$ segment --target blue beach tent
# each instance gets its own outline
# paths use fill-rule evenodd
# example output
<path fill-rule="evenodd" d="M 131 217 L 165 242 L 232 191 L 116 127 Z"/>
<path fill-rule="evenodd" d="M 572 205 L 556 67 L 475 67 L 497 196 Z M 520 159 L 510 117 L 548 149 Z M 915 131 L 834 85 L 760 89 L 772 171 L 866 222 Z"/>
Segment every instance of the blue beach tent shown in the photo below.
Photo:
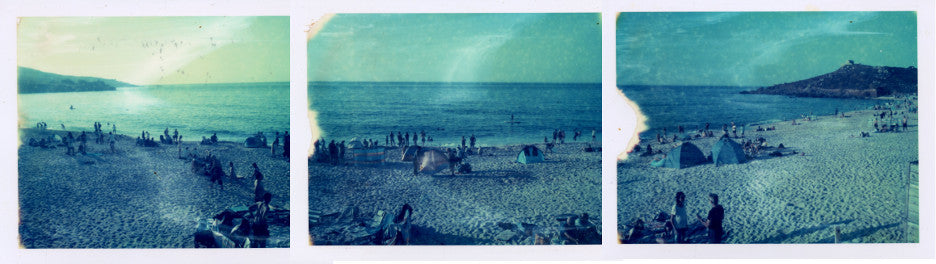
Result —
<path fill-rule="evenodd" d="M 746 161 L 746 157 L 742 146 L 730 139 L 723 137 L 713 145 L 711 152 L 713 161 L 716 166 L 723 164 L 739 164 Z"/>
<path fill-rule="evenodd" d="M 685 142 L 668 152 L 666 158 L 664 158 L 662 167 L 671 168 L 676 168 L 678 169 L 685 168 L 706 162 L 707 160 L 705 156 L 699 148 L 693 144 L 688 142 Z"/>
<path fill-rule="evenodd" d="M 524 146 L 517 156 L 517 162 L 524 164 L 540 162 L 544 160 L 543 152 L 536 147 L 532 145 Z"/>

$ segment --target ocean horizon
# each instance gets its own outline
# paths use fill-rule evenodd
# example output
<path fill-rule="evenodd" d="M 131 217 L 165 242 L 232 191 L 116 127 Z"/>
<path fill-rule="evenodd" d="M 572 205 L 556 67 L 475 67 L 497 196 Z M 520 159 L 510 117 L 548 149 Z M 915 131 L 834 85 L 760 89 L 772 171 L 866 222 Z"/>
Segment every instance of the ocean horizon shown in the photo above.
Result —
<path fill-rule="evenodd" d="M 492 146 L 542 143 L 546 136 L 551 142 L 553 130 L 560 129 L 565 130 L 567 142 L 571 142 L 575 130 L 583 132 L 579 142 L 590 141 L 592 129 L 596 131 L 596 140 L 600 142 L 601 114 L 601 102 L 600 83 L 515 83 L 493 82 L 309 82 L 309 108 L 318 112 L 318 123 L 325 140 L 347 141 L 353 138 L 379 140 L 383 146 L 390 132 L 409 134 L 424 132 L 434 140 L 425 144 L 431 146 L 453 146 L 461 144 L 461 137 L 475 136 L 480 146 Z"/>
<path fill-rule="evenodd" d="M 19 128 L 35 127 L 37 122 L 46 122 L 49 129 L 61 130 L 63 124 L 66 130 L 79 131 L 93 131 L 93 122 L 102 122 L 104 131 L 111 131 L 115 124 L 118 133 L 130 136 L 138 135 L 144 130 L 158 136 L 168 127 L 170 134 L 177 130 L 188 141 L 198 141 L 203 136 L 208 137 L 216 133 L 220 140 L 240 142 L 249 136 L 262 130 L 270 139 L 275 131 L 283 132 L 289 129 L 289 82 L 251 82 L 247 83 L 209 83 L 146 85 L 127 87 L 118 87 L 113 91 L 22 94 L 18 95 Z"/>

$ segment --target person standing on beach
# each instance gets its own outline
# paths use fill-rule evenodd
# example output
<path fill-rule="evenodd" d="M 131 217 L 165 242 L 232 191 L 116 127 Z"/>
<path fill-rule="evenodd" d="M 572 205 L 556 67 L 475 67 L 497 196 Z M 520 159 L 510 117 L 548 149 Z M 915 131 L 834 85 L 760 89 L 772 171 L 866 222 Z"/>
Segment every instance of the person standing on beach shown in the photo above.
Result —
<path fill-rule="evenodd" d="M 262 196 L 267 193 L 263 187 L 262 182 L 264 178 L 263 174 L 259 170 L 257 163 L 252 163 L 252 166 L 254 169 L 253 175 L 254 179 L 254 195 L 255 193 L 254 202 L 262 201 L 264 197 Z"/>
<path fill-rule="evenodd" d="M 233 162 L 229 162 L 230 173 L 229 173 L 232 178 L 238 178 L 235 170 Z"/>
<path fill-rule="evenodd" d="M 290 148 L 290 139 L 289 132 L 287 129 L 284 133 L 283 138 L 284 138 L 283 145 L 283 155 L 286 159 L 287 162 L 289 162 L 290 156 L 290 152 L 289 154 Z"/>
<path fill-rule="evenodd" d="M 332 165 L 337 165 L 338 159 L 338 148 L 334 141 L 335 140 L 331 140 L 328 146 L 328 150 L 330 163 L 332 163 Z"/>
<path fill-rule="evenodd" d="M 419 139 L 418 140 L 418 135 L 415 131 L 413 134 L 413 143 L 414 145 L 418 145 Z"/>
<path fill-rule="evenodd" d="M 709 196 L 712 207 L 709 211 L 707 218 L 703 219 L 697 214 L 697 218 L 708 230 L 708 236 L 711 244 L 721 244 L 724 231 L 722 225 L 724 217 L 724 208 L 719 203 L 718 195 L 710 192 Z"/>
<path fill-rule="evenodd" d="M 476 138 L 474 134 L 473 133 L 470 137 L 470 147 L 473 148 L 475 147 L 476 143 Z"/>
<path fill-rule="evenodd" d="M 418 174 L 420 165 L 421 148 L 417 147 L 416 153 L 414 154 L 413 163 L 413 169 L 414 177 L 419 175 Z"/>
<path fill-rule="evenodd" d="M 688 217 L 685 205 L 685 195 L 682 191 L 676 193 L 675 201 L 676 201 L 671 211 L 671 218 L 670 220 L 675 230 L 675 235 L 674 239 L 676 244 L 681 244 L 686 242 L 686 233 L 688 229 Z"/>
<path fill-rule="evenodd" d="M 267 191 L 260 200 L 254 205 L 255 209 L 253 213 L 253 220 L 251 226 L 253 237 L 251 243 L 251 247 L 260 248 L 266 248 L 266 243 L 270 235 L 266 218 L 267 213 L 270 209 L 269 205 L 273 195 Z"/>
<path fill-rule="evenodd" d="M 464 147 L 466 147 L 466 140 L 465 136 L 462 136 L 461 142 L 461 146 Z"/>
<path fill-rule="evenodd" d="M 403 144 L 405 148 L 406 147 L 409 146 L 409 138 L 410 140 L 409 134 L 407 131 L 404 136 Z"/>
<path fill-rule="evenodd" d="M 596 140 L 596 131 L 594 128 L 591 133 L 592 138 L 592 142 L 595 142 Z"/>
<path fill-rule="evenodd" d="M 275 137 L 273 142 L 271 146 L 271 157 L 276 157 L 275 150 L 278 147 L 279 143 L 279 135 L 278 131 L 276 132 L 275 133 Z"/>
<path fill-rule="evenodd" d="M 339 164 L 344 164 L 344 159 L 346 148 L 345 141 L 341 141 L 339 145 L 338 143 L 339 153 L 338 158 Z"/>

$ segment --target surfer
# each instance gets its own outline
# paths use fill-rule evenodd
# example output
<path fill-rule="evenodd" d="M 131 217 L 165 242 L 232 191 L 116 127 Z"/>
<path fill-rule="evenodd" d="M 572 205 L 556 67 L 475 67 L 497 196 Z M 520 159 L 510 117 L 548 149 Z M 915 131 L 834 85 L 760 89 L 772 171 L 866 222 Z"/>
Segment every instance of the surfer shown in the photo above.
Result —
<path fill-rule="evenodd" d="M 69 109 L 72 110 L 74 110 L 75 109 L 73 105 L 70 105 Z"/>

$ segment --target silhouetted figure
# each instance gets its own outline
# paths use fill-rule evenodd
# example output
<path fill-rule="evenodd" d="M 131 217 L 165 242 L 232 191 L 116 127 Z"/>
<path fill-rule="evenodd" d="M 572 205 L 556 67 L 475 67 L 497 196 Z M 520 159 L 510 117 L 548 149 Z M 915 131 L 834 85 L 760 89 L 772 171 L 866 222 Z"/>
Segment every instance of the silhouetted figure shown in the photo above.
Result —
<path fill-rule="evenodd" d="M 254 170 L 253 174 L 254 180 L 254 195 L 255 193 L 254 202 L 262 201 L 263 196 L 266 192 L 263 186 L 262 182 L 264 178 L 263 174 L 260 172 L 258 167 L 256 163 L 252 163 Z"/>
<path fill-rule="evenodd" d="M 283 144 L 283 148 L 284 150 L 283 155 L 287 160 L 288 163 L 290 156 L 290 137 L 288 131 L 288 130 L 284 132 L 284 136 L 283 137 L 284 139 Z"/>
<path fill-rule="evenodd" d="M 712 207 L 709 212 L 707 218 L 703 219 L 697 214 L 697 218 L 708 230 L 708 234 L 710 243 L 715 244 L 721 243 L 722 235 L 723 237 L 724 232 L 722 224 L 724 217 L 724 208 L 719 204 L 718 195 L 711 193 L 709 196 Z"/>
<path fill-rule="evenodd" d="M 253 238 L 251 242 L 251 247 L 260 248 L 265 248 L 270 235 L 266 218 L 267 213 L 270 210 L 269 205 L 272 198 L 272 194 L 267 192 L 263 194 L 263 198 L 253 206 L 255 208 L 253 212 L 253 220 L 251 226 L 252 228 Z"/>

